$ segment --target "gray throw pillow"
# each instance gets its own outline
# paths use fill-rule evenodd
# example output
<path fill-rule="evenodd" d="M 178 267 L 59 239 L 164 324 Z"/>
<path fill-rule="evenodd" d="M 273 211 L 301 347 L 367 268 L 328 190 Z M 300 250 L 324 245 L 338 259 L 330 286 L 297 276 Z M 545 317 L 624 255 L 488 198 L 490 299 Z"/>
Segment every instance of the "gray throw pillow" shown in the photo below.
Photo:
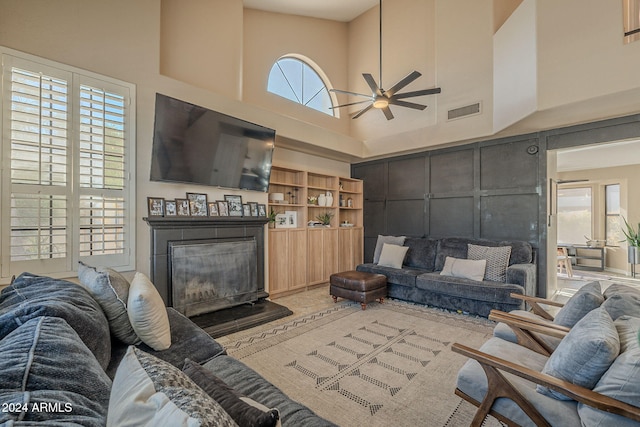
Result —
<path fill-rule="evenodd" d="M 511 252 L 511 246 L 498 246 L 494 247 L 482 246 L 472 244 L 468 244 L 467 258 L 471 260 L 486 260 L 486 266 L 484 280 L 506 283 L 506 270 L 509 264 L 509 260 Z"/>
<path fill-rule="evenodd" d="M 406 238 L 405 236 L 388 236 L 378 235 L 376 246 L 374 252 L 373 263 L 378 264 L 380 256 L 384 243 L 392 244 L 396 245 L 401 246 L 403 245 Z"/>
<path fill-rule="evenodd" d="M 617 330 L 609 314 L 602 308 L 596 308 L 586 315 L 572 327 L 570 332 L 562 340 L 547 361 L 542 371 L 544 373 L 586 388 L 592 389 L 611 365 L 618 355 L 620 350 L 620 342 Z M 541 393 L 560 400 L 572 400 L 560 393 L 538 384 L 536 390 Z"/>
<path fill-rule="evenodd" d="M 121 274 L 112 269 L 101 267 L 96 268 L 79 261 L 78 276 L 80 282 L 101 306 L 109 322 L 110 329 L 112 334 L 126 344 L 135 345 L 140 343 L 141 341 L 135 332 L 129 320 L 127 312 L 127 303 L 130 284 Z"/>
<path fill-rule="evenodd" d="M 640 377 L 640 346 L 637 339 L 637 334 L 640 329 L 640 318 L 623 316 L 614 322 L 620 336 L 621 352 L 611 366 L 602 376 L 593 390 L 604 395 L 638 407 L 638 396 L 640 396 L 640 381 L 636 380 Z M 628 418 L 602 411 L 580 403 L 578 407 L 578 412 L 584 425 L 595 426 L 637 427 L 638 423 Z"/>
<path fill-rule="evenodd" d="M 111 385 L 111 381 L 90 351 L 84 344 L 78 335 L 63 319 L 54 317 L 36 317 L 28 321 L 0 340 L 0 402 L 7 404 L 13 403 L 22 405 L 27 404 L 28 410 L 24 412 L 0 410 L 0 425 L 40 425 L 81 425 L 91 427 L 100 427 L 105 425 Z M 34 408 L 60 407 L 57 411 L 46 410 L 37 412 Z"/>
<path fill-rule="evenodd" d="M 217 402 L 212 399 L 198 386 L 176 367 L 130 345 L 118 368 L 114 379 L 110 397 L 106 427 L 127 425 L 136 426 L 185 426 L 189 425 L 230 427 L 237 425 Z"/>
<path fill-rule="evenodd" d="M 213 372 L 191 360 L 187 358 L 182 371 L 212 398 L 221 405 L 224 410 L 230 415 L 239 426 L 266 427 L 275 427 L 279 419 L 279 413 L 277 409 L 273 409 L 264 411 L 253 406 L 242 400 L 244 396 L 229 386 L 221 379 L 215 376 Z"/>
<path fill-rule="evenodd" d="M 58 317 L 64 319 L 76 332 L 104 369 L 108 366 L 111 356 L 111 338 L 108 322 L 102 309 L 95 299 L 80 285 L 65 280 L 23 273 L 9 286 L 0 293 L 0 339 L 30 319 L 42 316 Z"/>
<path fill-rule="evenodd" d="M 589 312 L 598 307 L 603 303 L 604 299 L 602 295 L 600 283 L 597 281 L 593 281 L 583 286 L 570 298 L 554 317 L 554 323 L 563 326 L 570 328 L 572 327 Z"/>

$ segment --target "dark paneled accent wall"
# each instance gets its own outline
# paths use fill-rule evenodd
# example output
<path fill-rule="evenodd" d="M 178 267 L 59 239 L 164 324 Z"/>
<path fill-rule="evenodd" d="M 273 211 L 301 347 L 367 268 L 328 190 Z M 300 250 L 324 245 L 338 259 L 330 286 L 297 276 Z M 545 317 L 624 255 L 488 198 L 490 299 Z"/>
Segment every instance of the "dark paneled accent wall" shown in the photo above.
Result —
<path fill-rule="evenodd" d="M 526 240 L 538 247 L 539 190 L 538 181 L 539 150 L 535 139 L 525 138 L 503 143 L 476 143 L 469 146 L 430 151 L 413 155 L 358 164 L 352 166 L 353 176 L 364 180 L 365 215 L 365 260 L 371 260 L 378 234 L 443 237 L 452 236 Z"/>
<path fill-rule="evenodd" d="M 538 275 L 538 294 L 546 297 L 547 271 L 547 199 L 548 195 L 547 156 L 548 150 L 640 137 L 640 114 L 526 135 L 472 143 L 465 145 L 355 164 L 352 165 L 352 176 L 364 180 L 364 261 L 371 261 L 378 234 L 436 237 L 455 236 L 528 241 L 537 249 Z"/>

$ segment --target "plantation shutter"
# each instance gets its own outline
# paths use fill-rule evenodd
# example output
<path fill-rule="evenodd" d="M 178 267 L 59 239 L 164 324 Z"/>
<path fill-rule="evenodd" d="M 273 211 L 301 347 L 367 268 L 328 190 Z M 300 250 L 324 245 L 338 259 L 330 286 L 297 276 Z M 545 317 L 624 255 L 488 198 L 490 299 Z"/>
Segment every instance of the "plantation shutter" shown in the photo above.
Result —
<path fill-rule="evenodd" d="M 91 74 L 48 65 L 51 61 L 35 62 L 11 55 L 2 55 L 2 141 L 0 155 L 3 164 L 0 197 L 0 242 L 1 278 L 27 271 L 40 274 L 61 273 L 75 271 L 78 259 L 97 265 L 132 269 L 133 190 L 130 183 L 132 129 L 131 86 L 117 84 L 107 78 L 103 80 Z"/>

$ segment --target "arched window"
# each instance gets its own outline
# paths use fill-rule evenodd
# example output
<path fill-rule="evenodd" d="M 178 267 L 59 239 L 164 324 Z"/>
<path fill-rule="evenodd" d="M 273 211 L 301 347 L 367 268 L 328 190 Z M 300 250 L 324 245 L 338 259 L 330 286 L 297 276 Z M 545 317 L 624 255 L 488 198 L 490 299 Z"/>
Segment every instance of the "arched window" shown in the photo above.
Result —
<path fill-rule="evenodd" d="M 336 110 L 332 109 L 333 103 L 333 99 L 324 80 L 317 71 L 317 67 L 313 67 L 306 61 L 294 56 L 284 56 L 277 60 L 271 69 L 268 80 L 268 91 L 308 107 L 332 116 L 336 116 Z"/>

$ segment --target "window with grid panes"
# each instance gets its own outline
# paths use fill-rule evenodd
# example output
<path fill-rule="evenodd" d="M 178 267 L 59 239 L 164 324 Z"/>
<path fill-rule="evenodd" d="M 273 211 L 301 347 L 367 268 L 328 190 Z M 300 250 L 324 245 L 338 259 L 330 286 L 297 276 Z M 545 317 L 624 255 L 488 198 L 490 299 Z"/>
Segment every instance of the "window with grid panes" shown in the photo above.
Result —
<path fill-rule="evenodd" d="M 2 161 L 5 166 L 2 173 L 0 248 L 3 278 L 25 271 L 43 274 L 76 271 L 77 261 L 82 260 L 91 264 L 126 269 L 134 269 L 132 244 L 134 226 L 133 211 L 133 185 L 129 168 L 133 161 L 134 85 L 42 59 L 3 50 L 2 61 L 3 90 L 2 97 Z"/>

